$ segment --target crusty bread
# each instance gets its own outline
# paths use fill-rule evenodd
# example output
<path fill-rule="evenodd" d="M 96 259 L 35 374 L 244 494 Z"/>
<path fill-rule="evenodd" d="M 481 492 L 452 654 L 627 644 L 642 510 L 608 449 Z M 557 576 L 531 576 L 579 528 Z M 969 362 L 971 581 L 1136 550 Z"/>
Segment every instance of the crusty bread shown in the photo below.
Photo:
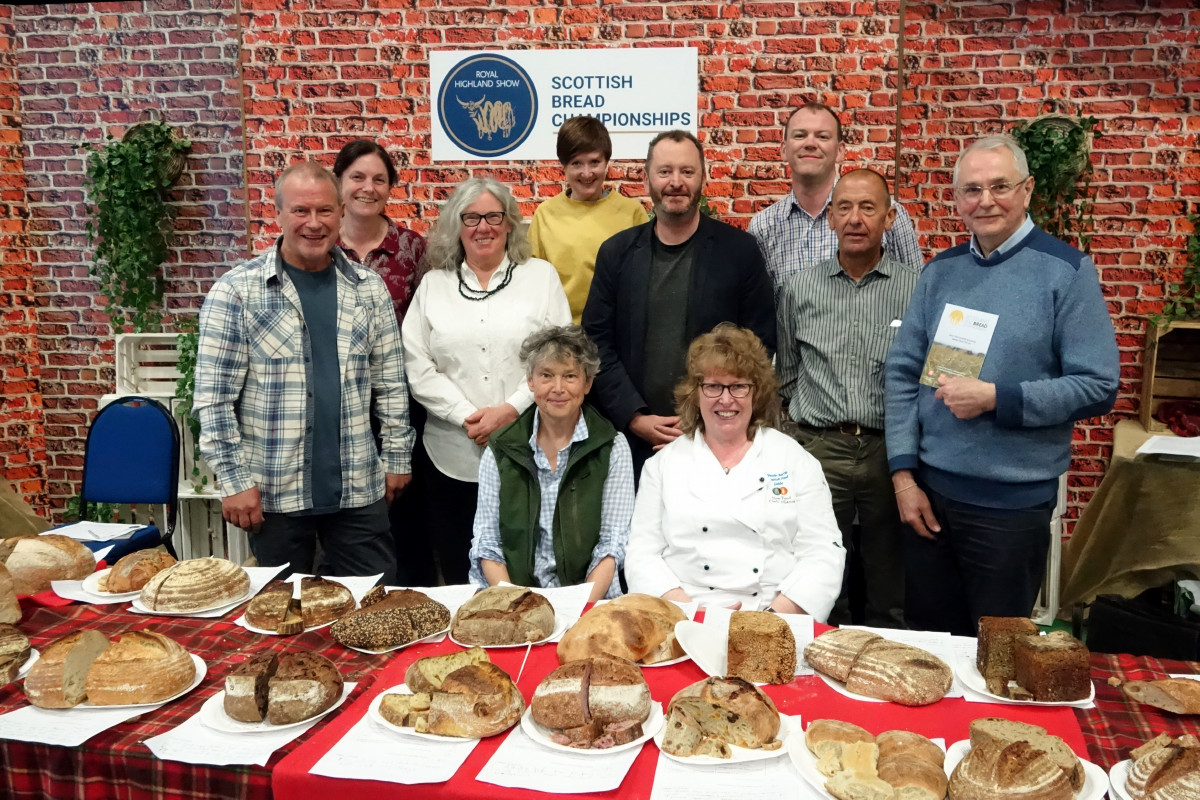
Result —
<path fill-rule="evenodd" d="M 335 664 L 327 658 L 315 652 L 292 652 L 280 656 L 275 674 L 268 680 L 267 722 L 274 725 L 289 724 L 299 722 L 315 716 L 330 708 L 340 698 L 343 688 L 343 680 Z"/>
<path fill-rule="evenodd" d="M 119 705 L 152 703 L 167 699 L 187 689 L 195 677 L 195 664 L 185 649 L 175 641 L 155 632 L 143 630 L 125 633 L 93 661 L 87 673 L 86 684 L 87 699 L 93 705 Z"/>
<path fill-rule="evenodd" d="M 294 584 L 276 579 L 269 582 L 248 604 L 245 613 L 246 622 L 257 629 L 282 633 L 279 628 L 286 618 L 293 601 Z"/>
<path fill-rule="evenodd" d="M 414 694 L 387 694 L 382 698 L 379 708 L 380 715 L 389 722 L 399 727 L 410 727 L 420 732 L 428 732 L 428 713 L 431 702 L 431 694 L 424 692 L 418 692 Z"/>
<path fill-rule="evenodd" d="M 411 664 L 405 674 L 405 683 L 408 689 L 415 693 L 423 692 L 427 693 L 440 690 L 446 677 L 462 667 L 472 664 L 491 662 L 485 650 L 476 647 L 463 651 L 458 651 L 444 655 L 427 657 L 418 659 Z"/>
<path fill-rule="evenodd" d="M 31 668 L 24 681 L 25 692 L 32 705 L 44 708 L 65 708 L 77 705 L 86 698 L 86 680 L 90 666 L 99 655 L 110 646 L 109 640 L 100 631 L 84 630 L 63 637 L 50 644 Z"/>
<path fill-rule="evenodd" d="M 630 661 L 606 656 L 597 656 L 562 665 L 547 675 L 536 688 L 531 701 L 531 714 L 534 721 L 552 731 L 551 738 L 561 744 L 581 748 L 604 748 L 641 735 L 640 725 L 649 717 L 651 704 L 650 693 L 639 668 Z"/>
<path fill-rule="evenodd" d="M 16 626 L 8 623 L 0 623 L 0 660 L 14 659 L 21 665 L 31 655 L 31 646 L 29 638 Z"/>
<path fill-rule="evenodd" d="M 348 613 L 333 623 L 329 631 L 335 640 L 346 646 L 375 650 L 381 650 L 402 646 L 445 630 L 451 621 L 448 608 L 415 590 L 392 590 L 382 594 L 373 591 L 363 598 L 362 607 Z"/>
<path fill-rule="evenodd" d="M 1148 681 L 1131 681 L 1123 683 L 1121 689 L 1127 696 L 1140 703 L 1162 709 L 1175 714 L 1200 714 L 1200 682 L 1188 679 L 1175 679 L 1171 678 Z"/>
<path fill-rule="evenodd" d="M 451 624 L 451 634 L 455 641 L 465 645 L 507 645 L 541 641 L 553 634 L 555 623 L 554 610 L 546 597 L 521 587 L 493 586 L 484 589 L 472 597 L 458 609 Z"/>
<path fill-rule="evenodd" d="M 16 595 L 29 595 L 50 589 L 53 580 L 81 580 L 96 570 L 96 560 L 94 554 L 81 543 L 60 534 L 46 534 L 37 536 L 11 538 L 0 541 L 0 558 L 10 574 Z"/>
<path fill-rule="evenodd" d="M 949 666 L 929 652 L 912 646 L 880 638 L 867 644 L 855 661 L 846 680 L 846 689 L 852 692 L 891 701 L 906 706 L 926 705 L 941 700 L 950 689 L 953 682 L 953 675 Z"/>
<path fill-rule="evenodd" d="M 495 735 L 507 730 L 519 721 L 525 709 L 523 697 L 508 674 L 493 663 L 481 662 L 463 666 L 446 676 L 439 691 L 430 694 L 427 726 L 428 732 L 439 735 L 472 738 L 480 738 Z"/>
<path fill-rule="evenodd" d="M 1067 632 L 1059 630 L 1043 635 L 1017 635 L 1013 641 L 1013 659 L 1017 684 L 1032 695 L 1035 701 L 1044 702 L 1074 701 L 1088 698 L 1092 690 L 1090 678 L 1090 652 L 1084 644 Z"/>
<path fill-rule="evenodd" d="M 657 622 L 654 615 L 640 609 L 618 605 L 614 601 L 593 607 L 565 632 L 557 647 L 557 653 L 560 664 L 600 655 L 609 655 L 637 662 L 658 649 L 666 639 L 664 627 Z"/>
<path fill-rule="evenodd" d="M 142 588 L 140 598 L 142 604 L 151 611 L 183 613 L 213 608 L 232 603 L 244 597 L 250 589 L 249 576 L 242 567 L 228 560 L 214 557 L 206 557 L 181 561 L 156 573 Z"/>
<path fill-rule="evenodd" d="M 855 629 L 831 629 L 818 636 L 804 648 L 804 657 L 814 669 L 842 682 L 846 681 L 855 662 L 867 645 L 882 638 L 872 632 Z"/>
<path fill-rule="evenodd" d="M 1006 695 L 1003 691 L 997 692 L 993 689 L 1005 687 L 1016 675 L 1012 649 L 1014 638 L 1019 635 L 1039 633 L 1037 627 L 1028 617 L 996 617 L 984 616 L 979 619 L 978 628 L 976 664 L 977 668 L 995 694 Z"/>
<path fill-rule="evenodd" d="M 942 769 L 946 755 L 943 750 L 926 737 L 913 732 L 902 730 L 889 730 L 878 735 L 875 740 L 879 748 L 879 759 L 884 760 L 895 755 L 912 755 L 935 765 L 938 769 Z"/>
<path fill-rule="evenodd" d="M 127 554 L 116 562 L 105 578 L 104 591 L 111 593 L 123 593 L 141 590 L 153 575 L 176 563 L 176 559 L 166 552 L 155 549 L 144 549 Z"/>
<path fill-rule="evenodd" d="M 973 746 L 955 768 L 949 782 L 949 800 L 997 800 L 1008 797 L 1024 800 L 1073 800 L 1073 789 L 1066 775 L 1044 751 L 1036 749 L 1027 741 L 1017 741 L 1006 744 L 987 742 Z"/>
<path fill-rule="evenodd" d="M 897 800 L 942 800 L 946 796 L 948 780 L 942 767 L 920 756 L 908 753 L 894 753 L 885 758 L 880 756 L 877 763 L 877 775 L 894 789 Z M 930 742 L 934 749 L 941 750 Z"/>
<path fill-rule="evenodd" d="M 708 715 L 709 705 L 696 698 L 687 698 L 677 702 L 672 702 L 668 710 L 664 725 L 663 752 L 682 757 L 703 756 L 725 759 L 731 758 L 732 752 L 729 743 L 705 733 L 705 725 L 701 720 Z"/>
<path fill-rule="evenodd" d="M 970 722 L 969 737 L 973 748 L 985 744 L 1004 745 L 1014 742 L 1026 742 L 1035 750 L 1045 753 L 1059 768 L 1066 777 L 1071 788 L 1077 792 L 1083 785 L 1086 776 L 1078 758 L 1067 744 L 1059 737 L 1047 734 L 1043 727 L 1001 718 L 980 718 Z"/>
<path fill-rule="evenodd" d="M 822 719 L 811 722 L 805 734 L 805 744 L 817 758 L 817 770 L 829 778 L 825 788 L 837 798 L 852 800 L 876 797 L 903 800 L 943 800 L 946 790 L 946 778 L 942 768 L 944 753 L 932 741 L 921 735 L 905 731 L 889 731 L 875 737 L 859 726 L 838 720 Z"/>
<path fill-rule="evenodd" d="M 338 619 L 355 608 L 355 602 L 349 589 L 341 583 L 320 577 L 306 577 L 301 579 L 300 610 L 305 628 L 313 628 Z"/>
<path fill-rule="evenodd" d="M 680 756 L 699 755 L 701 750 L 713 747 L 705 742 L 710 739 L 730 745 L 752 749 L 775 749 L 782 745 L 777 737 L 780 727 L 779 715 L 772 700 L 754 685 L 742 679 L 710 677 L 683 688 L 672 698 L 668 711 L 663 751 Z M 694 730 L 684 730 L 699 727 L 699 737 Z M 671 713 L 677 706 L 681 709 L 679 713 Z"/>
<path fill-rule="evenodd" d="M 734 611 L 729 622 L 727 649 L 727 675 L 739 677 L 755 683 L 786 684 L 795 680 L 796 650 L 794 635 L 785 620 L 775 613 L 759 611 Z"/>
<path fill-rule="evenodd" d="M 15 588 L 14 582 L 10 573 L 4 565 L 0 563 L 0 623 L 15 623 L 21 620 L 22 613 Z"/>
<path fill-rule="evenodd" d="M 260 654 L 238 665 L 226 676 L 223 703 L 224 712 L 234 720 L 249 723 L 261 722 L 266 717 L 268 697 L 268 681 L 276 672 L 278 665 L 278 658 L 273 652 Z"/>
<path fill-rule="evenodd" d="M 1200 744 L 1194 736 L 1188 735 L 1171 740 L 1168 736 L 1166 742 L 1155 741 L 1135 750 L 1131 756 L 1133 760 L 1127 780 L 1126 787 L 1130 796 L 1137 800 L 1197 800 L 1200 796 Z"/>

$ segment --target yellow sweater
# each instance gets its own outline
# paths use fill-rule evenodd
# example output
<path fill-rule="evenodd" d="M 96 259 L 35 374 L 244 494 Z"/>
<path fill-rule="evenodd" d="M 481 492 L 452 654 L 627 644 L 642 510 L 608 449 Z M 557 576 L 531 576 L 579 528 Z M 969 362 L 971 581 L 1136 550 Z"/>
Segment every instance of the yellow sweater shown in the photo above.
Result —
<path fill-rule="evenodd" d="M 579 323 L 592 281 L 596 256 L 600 245 L 609 237 L 627 228 L 647 222 L 649 217 L 641 203 L 613 190 L 597 201 L 586 202 L 571 200 L 565 191 L 540 204 L 534 214 L 528 231 L 534 256 L 550 262 L 556 268 L 568 299 L 574 322 Z"/>

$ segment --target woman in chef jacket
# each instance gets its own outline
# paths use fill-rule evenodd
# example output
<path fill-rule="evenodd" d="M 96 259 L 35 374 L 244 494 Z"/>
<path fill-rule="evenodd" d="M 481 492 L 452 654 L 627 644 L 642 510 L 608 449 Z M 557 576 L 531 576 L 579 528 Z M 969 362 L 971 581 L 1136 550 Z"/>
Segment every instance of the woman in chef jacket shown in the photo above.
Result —
<path fill-rule="evenodd" d="M 724 322 L 691 343 L 686 376 L 675 390 L 682 434 L 646 463 L 638 492 L 625 568 L 629 590 L 679 601 L 787 613 L 807 613 L 824 622 L 840 591 L 845 555 L 820 463 L 792 439 L 774 428 L 779 416 L 778 386 L 766 349 L 754 333 Z"/>

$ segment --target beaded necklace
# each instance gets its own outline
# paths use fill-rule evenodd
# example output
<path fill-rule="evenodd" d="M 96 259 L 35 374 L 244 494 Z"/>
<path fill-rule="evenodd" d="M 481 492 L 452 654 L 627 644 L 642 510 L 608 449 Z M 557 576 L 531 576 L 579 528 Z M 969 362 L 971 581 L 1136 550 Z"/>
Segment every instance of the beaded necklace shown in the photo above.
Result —
<path fill-rule="evenodd" d="M 485 300 L 506 287 L 511 281 L 516 264 L 510 260 L 509 265 L 500 283 L 494 289 L 488 290 L 476 289 L 466 284 L 463 273 L 461 264 L 457 270 L 459 294 L 465 299 L 472 301 L 480 301 Z"/>

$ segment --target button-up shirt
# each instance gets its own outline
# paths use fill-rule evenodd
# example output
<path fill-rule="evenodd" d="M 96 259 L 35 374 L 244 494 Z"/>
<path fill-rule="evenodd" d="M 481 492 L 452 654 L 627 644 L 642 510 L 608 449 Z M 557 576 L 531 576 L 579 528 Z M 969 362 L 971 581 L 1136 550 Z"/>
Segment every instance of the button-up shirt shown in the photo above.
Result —
<path fill-rule="evenodd" d="M 312 463 L 313 379 L 310 336 L 294 284 L 282 269 L 277 244 L 267 252 L 232 269 L 215 283 L 201 310 L 193 410 L 201 424 L 200 451 L 215 473 L 224 497 L 258 486 L 264 512 L 289 513 L 312 508 L 311 467 Z M 363 508 L 384 496 L 384 474 L 409 474 L 414 433 L 408 423 L 408 398 L 399 332 L 390 297 L 379 276 L 347 259 L 339 247 L 330 251 L 337 278 L 337 350 L 341 384 L 340 439 L 343 508 Z M 373 396 L 375 413 L 381 424 L 382 453 L 371 430 L 369 414 Z"/>
<path fill-rule="evenodd" d="M 613 441 L 602 497 L 600 537 L 587 570 L 589 575 L 604 557 L 614 557 L 618 569 L 623 564 L 634 506 L 634 481 L 629 444 L 619 432 Z M 551 469 L 547 456 L 537 441 L 541 415 L 535 411 L 532 435 L 529 440 L 540 486 L 540 499 L 538 540 L 534 555 L 534 575 L 540 587 L 559 586 L 552 536 L 553 520 L 560 484 L 568 466 L 573 444 L 587 439 L 588 431 L 585 419 L 581 414 L 569 443 L 557 453 L 556 469 Z M 488 447 L 480 463 L 478 502 L 474 526 L 474 538 L 470 554 L 470 581 L 479 586 L 489 585 L 482 571 L 481 559 L 505 563 L 499 527 L 499 504 L 500 476 L 493 451 Z M 605 596 L 611 598 L 621 595 L 619 580 L 614 576 Z"/>
<path fill-rule="evenodd" d="M 402 322 L 415 292 L 419 265 L 427 247 L 426 240 L 418 233 L 398 226 L 393 220 L 385 217 L 388 231 L 377 247 L 361 256 L 352 249 L 341 245 L 348 258 L 373 270 L 382 278 L 391 296 L 398 322 Z"/>
<path fill-rule="evenodd" d="M 784 288 L 778 312 L 779 330 L 777 360 L 780 390 L 793 421 L 824 428 L 845 422 L 876 428 L 884 428 L 884 362 L 920 273 L 885 254 L 880 263 L 857 283 L 844 271 L 836 257 L 793 276 Z"/>

